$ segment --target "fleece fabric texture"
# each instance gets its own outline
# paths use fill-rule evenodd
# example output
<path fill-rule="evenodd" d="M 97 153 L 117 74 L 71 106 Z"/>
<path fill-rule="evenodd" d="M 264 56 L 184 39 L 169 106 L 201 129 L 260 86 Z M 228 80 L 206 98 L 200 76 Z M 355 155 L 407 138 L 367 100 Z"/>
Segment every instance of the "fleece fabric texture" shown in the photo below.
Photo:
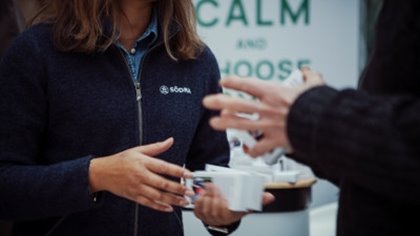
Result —
<path fill-rule="evenodd" d="M 325 178 L 337 184 L 340 189 L 337 236 L 354 236 L 419 235 L 418 216 L 420 209 L 420 71 L 420 2 L 416 0 L 403 1 L 386 0 L 377 24 L 376 49 L 361 83 L 361 91 L 350 89 L 339 91 L 326 86 L 314 88 L 303 94 L 292 107 L 288 119 L 288 134 L 295 151 L 296 159 L 311 166 L 318 176 Z"/>
<path fill-rule="evenodd" d="M 220 92 L 218 81 L 220 76 L 217 63 L 211 51 L 207 48 L 194 60 L 172 60 L 166 52 L 161 39 L 146 53 L 140 78 L 142 97 L 142 122 L 139 122 L 139 112 L 134 85 L 123 57 L 116 47 L 90 55 L 79 53 L 62 53 L 54 48 L 52 40 L 52 26 L 42 23 L 29 29 L 16 40 L 0 63 L 0 218 L 15 221 L 14 235 L 134 235 L 134 226 L 138 226 L 138 235 L 162 235 L 174 236 L 183 234 L 181 211 L 178 207 L 174 213 L 162 213 L 140 206 L 138 212 L 138 222 L 134 222 L 135 216 L 135 203 L 106 192 L 100 193 L 97 202 L 93 201 L 88 189 L 88 167 L 91 159 L 114 154 L 139 145 L 141 134 L 144 145 L 173 137 L 175 141 L 170 150 L 156 157 L 193 170 L 203 169 L 206 163 L 227 166 L 229 159 L 229 149 L 225 132 L 216 131 L 209 127 L 208 120 L 214 113 L 202 107 L 201 100 L 207 94 Z M 141 123 L 143 134 L 138 130 Z"/>

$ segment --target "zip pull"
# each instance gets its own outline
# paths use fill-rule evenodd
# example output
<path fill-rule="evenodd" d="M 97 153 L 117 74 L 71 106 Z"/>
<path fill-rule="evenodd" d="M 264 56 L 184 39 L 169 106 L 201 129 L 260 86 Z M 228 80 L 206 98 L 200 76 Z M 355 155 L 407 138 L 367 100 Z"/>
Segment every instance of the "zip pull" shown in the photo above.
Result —
<path fill-rule="evenodd" d="M 136 96 L 136 100 L 139 101 L 141 100 L 142 96 L 141 91 L 141 87 L 139 82 L 135 82 Z"/>

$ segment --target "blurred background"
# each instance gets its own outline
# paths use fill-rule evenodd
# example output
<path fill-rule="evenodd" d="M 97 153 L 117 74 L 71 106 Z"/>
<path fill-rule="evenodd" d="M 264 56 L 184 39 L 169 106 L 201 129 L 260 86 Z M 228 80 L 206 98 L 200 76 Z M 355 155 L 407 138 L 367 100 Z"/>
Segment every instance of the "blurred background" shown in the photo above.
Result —
<path fill-rule="evenodd" d="M 358 80 L 372 51 L 372 43 L 376 16 L 377 16 L 383 0 L 235 0 L 194 0 L 198 22 L 199 33 L 215 54 L 218 61 L 222 76 L 233 74 L 245 77 L 256 77 L 263 80 L 282 81 L 296 68 L 303 64 L 307 65 L 322 73 L 327 83 L 338 88 L 351 87 L 356 88 Z M 319 180 L 313 188 L 312 208 L 337 200 L 338 189 L 327 181 Z"/>
<path fill-rule="evenodd" d="M 218 0 L 194 0 L 198 22 L 199 33 L 216 55 L 222 76 L 235 74 L 244 77 L 254 77 L 268 81 L 281 82 L 295 69 L 304 64 L 322 73 L 326 82 L 335 88 L 357 88 L 359 79 L 372 52 L 372 45 L 376 19 L 383 1 L 378 0 Z M 286 211 L 248 216 L 244 219 L 239 229 L 233 235 L 275 235 L 306 236 L 335 236 L 335 222 L 339 189 L 328 181 L 318 178 L 316 183 L 311 187 L 311 194 L 308 208 L 294 211 Z M 187 229 L 185 235 L 208 235 L 203 231 Z M 185 222 L 188 227 L 200 226 L 200 222 L 188 223 L 193 220 L 187 213 Z M 284 195 L 279 195 L 279 201 L 285 204 L 294 204 L 287 201 Z M 297 194 L 294 198 L 302 198 Z"/>

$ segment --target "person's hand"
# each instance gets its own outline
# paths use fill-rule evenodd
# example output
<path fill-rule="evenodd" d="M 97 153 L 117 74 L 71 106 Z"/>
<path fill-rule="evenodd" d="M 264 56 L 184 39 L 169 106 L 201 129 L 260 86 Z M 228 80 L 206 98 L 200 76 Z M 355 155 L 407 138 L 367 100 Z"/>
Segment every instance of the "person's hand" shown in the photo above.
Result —
<path fill-rule="evenodd" d="M 197 201 L 194 204 L 194 215 L 208 225 L 217 227 L 220 226 L 226 226 L 238 221 L 250 212 L 238 212 L 232 211 L 228 209 L 228 204 L 227 200 L 223 197 L 217 187 L 210 183 L 205 183 L 205 193 L 199 197 Z M 263 198 L 263 204 L 265 205 L 273 202 L 275 198 L 272 194 L 268 193 L 264 193 Z"/>
<path fill-rule="evenodd" d="M 239 98 L 235 98 L 224 94 L 210 95 L 204 98 L 203 102 L 204 106 L 210 109 L 221 111 L 220 116 L 212 118 L 210 121 L 211 126 L 218 130 L 223 130 L 230 128 L 262 132 L 263 136 L 254 147 L 245 150 L 250 156 L 257 157 L 278 147 L 283 147 L 289 152 L 293 151 L 287 136 L 286 127 L 287 118 L 290 108 L 299 95 L 307 90 L 315 86 L 323 85 L 324 83 L 319 73 L 306 69 L 302 69 L 304 76 L 305 83 L 299 86 L 291 87 L 287 87 L 277 83 L 269 82 L 251 78 L 246 79 L 234 77 L 229 77 L 221 80 L 221 85 L 226 88 L 230 89 L 239 90 L 257 98 L 257 101 L 246 100 Z M 251 114 L 258 113 L 259 119 L 255 120 L 251 120 L 240 117 L 236 115 L 238 113 L 247 113 Z"/>
<path fill-rule="evenodd" d="M 191 178 L 192 174 L 188 171 L 179 166 L 154 158 L 155 156 L 168 150 L 173 145 L 173 137 L 167 140 L 126 150 L 117 154 L 105 157 L 92 159 L 89 168 L 89 177 L 90 189 L 92 193 L 100 191 L 108 191 L 116 195 L 120 196 L 156 210 L 167 212 L 174 211 L 171 205 L 184 206 L 188 203 L 184 197 L 185 194 L 190 195 L 186 187 L 177 182 L 169 180 L 160 175 L 165 175 L 180 178 Z"/>

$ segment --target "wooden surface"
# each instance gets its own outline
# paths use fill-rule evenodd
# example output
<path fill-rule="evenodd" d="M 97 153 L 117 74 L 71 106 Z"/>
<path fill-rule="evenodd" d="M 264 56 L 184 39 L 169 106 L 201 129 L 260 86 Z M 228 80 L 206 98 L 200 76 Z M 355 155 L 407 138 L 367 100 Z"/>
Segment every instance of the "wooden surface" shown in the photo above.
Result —
<path fill-rule="evenodd" d="M 265 184 L 265 188 L 268 189 L 287 189 L 300 188 L 304 188 L 312 186 L 316 182 L 316 178 L 307 178 L 309 179 L 304 179 L 300 180 L 295 183 L 285 182 L 277 182 L 269 183 Z"/>

